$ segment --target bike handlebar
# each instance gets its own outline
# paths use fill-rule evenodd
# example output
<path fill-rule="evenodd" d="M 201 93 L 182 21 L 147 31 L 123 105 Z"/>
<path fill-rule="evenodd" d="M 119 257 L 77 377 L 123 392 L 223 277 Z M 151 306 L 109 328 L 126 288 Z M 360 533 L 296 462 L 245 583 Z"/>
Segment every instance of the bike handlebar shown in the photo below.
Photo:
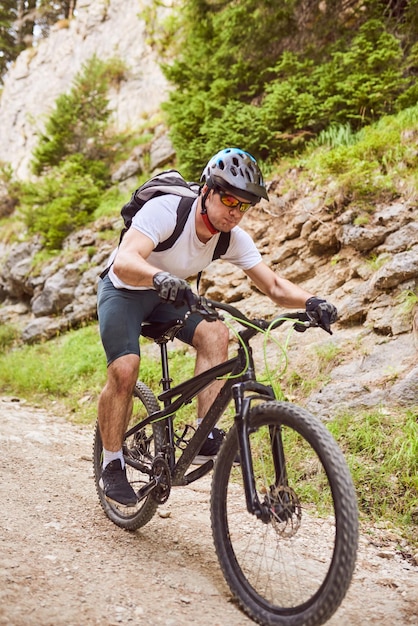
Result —
<path fill-rule="evenodd" d="M 251 319 L 231 304 L 223 303 L 200 296 L 193 293 L 188 303 L 191 313 L 197 312 L 210 322 L 218 320 L 223 320 L 223 315 L 218 311 L 225 311 L 244 326 L 248 328 L 256 328 L 263 332 L 268 328 L 273 329 L 278 327 L 288 320 L 295 320 L 293 327 L 302 332 L 310 327 L 319 327 L 328 332 L 308 311 L 297 311 L 287 312 L 282 314 L 270 321 L 263 319 Z"/>

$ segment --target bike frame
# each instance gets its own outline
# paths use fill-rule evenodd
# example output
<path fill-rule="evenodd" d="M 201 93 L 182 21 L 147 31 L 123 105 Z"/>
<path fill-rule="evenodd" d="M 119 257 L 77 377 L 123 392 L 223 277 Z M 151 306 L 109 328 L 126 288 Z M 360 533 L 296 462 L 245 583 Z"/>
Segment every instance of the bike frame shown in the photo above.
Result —
<path fill-rule="evenodd" d="M 162 420 L 166 420 L 166 438 L 167 446 L 165 457 L 169 467 L 173 486 L 184 486 L 200 478 L 213 468 L 214 460 L 208 460 L 205 464 L 186 474 L 200 448 L 232 399 L 235 404 L 235 414 L 234 419 L 237 430 L 240 461 L 245 490 L 247 509 L 258 517 L 263 518 L 265 514 L 257 495 L 250 451 L 248 431 L 250 406 L 253 400 L 275 400 L 272 387 L 256 382 L 253 358 L 249 340 L 259 331 L 252 327 L 239 332 L 241 340 L 235 357 L 213 367 L 171 388 L 167 342 L 173 338 L 173 333 L 149 334 L 160 346 L 162 371 L 162 380 L 163 391 L 157 398 L 164 403 L 164 408 L 143 419 L 126 433 L 125 438 L 129 437 L 147 425 Z M 226 375 L 224 385 L 176 462 L 175 457 L 174 428 L 173 424 L 175 413 L 194 398 L 211 383 Z M 274 457 L 277 477 L 284 477 L 284 463 L 280 435 L 276 433 Z M 177 332 L 180 321 L 175 328 Z"/>

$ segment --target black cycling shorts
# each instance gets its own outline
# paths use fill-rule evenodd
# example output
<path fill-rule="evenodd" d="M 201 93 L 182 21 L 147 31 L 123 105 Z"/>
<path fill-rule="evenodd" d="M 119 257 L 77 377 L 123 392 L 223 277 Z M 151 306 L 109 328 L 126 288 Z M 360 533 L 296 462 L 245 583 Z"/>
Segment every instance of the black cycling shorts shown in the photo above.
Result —
<path fill-rule="evenodd" d="M 98 292 L 98 314 L 100 334 L 106 355 L 108 365 L 118 358 L 128 354 L 140 355 L 140 348 L 139 339 L 141 332 L 142 321 L 157 322 L 166 322 L 170 320 L 182 319 L 187 311 L 187 307 L 175 308 L 172 304 L 162 303 L 155 290 L 138 290 L 118 289 L 114 287 L 109 277 L 105 277 L 99 281 Z M 186 325 L 177 333 L 177 338 L 189 345 L 193 345 L 193 338 L 196 327 L 204 319 L 198 314 L 192 314 L 187 320 Z"/>

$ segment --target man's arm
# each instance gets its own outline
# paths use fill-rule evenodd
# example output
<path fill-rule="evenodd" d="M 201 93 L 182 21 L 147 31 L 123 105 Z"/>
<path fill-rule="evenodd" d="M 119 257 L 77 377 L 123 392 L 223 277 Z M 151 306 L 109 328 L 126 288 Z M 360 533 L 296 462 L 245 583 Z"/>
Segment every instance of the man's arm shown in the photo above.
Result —
<path fill-rule="evenodd" d="M 152 251 L 154 247 L 152 240 L 141 232 L 134 228 L 130 228 L 124 236 L 114 260 L 113 267 L 113 271 L 119 279 L 128 285 L 146 287 L 153 287 L 153 276 L 161 270 L 149 264 L 146 260 Z"/>
<path fill-rule="evenodd" d="M 317 297 L 291 282 L 286 279 L 280 277 L 276 274 L 263 262 L 261 262 L 251 269 L 246 271 L 246 273 L 259 289 L 268 296 L 276 303 L 283 307 L 298 308 L 305 308 L 310 317 L 318 322 L 321 327 L 329 333 L 332 334 L 330 326 L 337 320 L 337 310 L 334 305 L 321 298 Z M 307 328 L 302 326 L 298 327 L 294 328 L 302 332 Z"/>
<path fill-rule="evenodd" d="M 277 304 L 283 307 L 296 308 L 305 308 L 306 301 L 314 295 L 290 281 L 279 276 L 262 261 L 249 270 L 244 271 L 248 276 L 261 291 Z"/>
<path fill-rule="evenodd" d="M 193 300 L 190 286 L 185 280 L 157 268 L 147 262 L 147 258 L 154 248 L 153 240 L 136 229 L 129 229 L 123 238 L 113 264 L 113 270 L 117 277 L 126 284 L 135 287 L 154 287 L 162 301 L 171 303 L 175 306 L 181 306 L 185 303 L 191 304 Z"/>

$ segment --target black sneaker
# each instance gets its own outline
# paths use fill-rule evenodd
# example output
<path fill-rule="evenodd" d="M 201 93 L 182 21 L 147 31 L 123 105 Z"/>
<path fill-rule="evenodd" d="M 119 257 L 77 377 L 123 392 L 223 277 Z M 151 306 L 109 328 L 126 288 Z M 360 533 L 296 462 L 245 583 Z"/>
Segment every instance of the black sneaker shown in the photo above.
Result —
<path fill-rule="evenodd" d="M 225 432 L 222 430 L 215 427 L 212 429 L 211 436 L 206 439 L 199 452 L 194 459 L 193 462 L 194 465 L 202 465 L 211 459 L 215 459 L 218 453 L 223 441 L 225 437 Z"/>
<path fill-rule="evenodd" d="M 137 504 L 138 500 L 135 492 L 129 483 L 126 476 L 126 468 L 122 469 L 120 459 L 116 459 L 108 464 L 102 472 L 102 487 L 106 498 L 120 504 L 127 506 L 134 506 Z"/>

